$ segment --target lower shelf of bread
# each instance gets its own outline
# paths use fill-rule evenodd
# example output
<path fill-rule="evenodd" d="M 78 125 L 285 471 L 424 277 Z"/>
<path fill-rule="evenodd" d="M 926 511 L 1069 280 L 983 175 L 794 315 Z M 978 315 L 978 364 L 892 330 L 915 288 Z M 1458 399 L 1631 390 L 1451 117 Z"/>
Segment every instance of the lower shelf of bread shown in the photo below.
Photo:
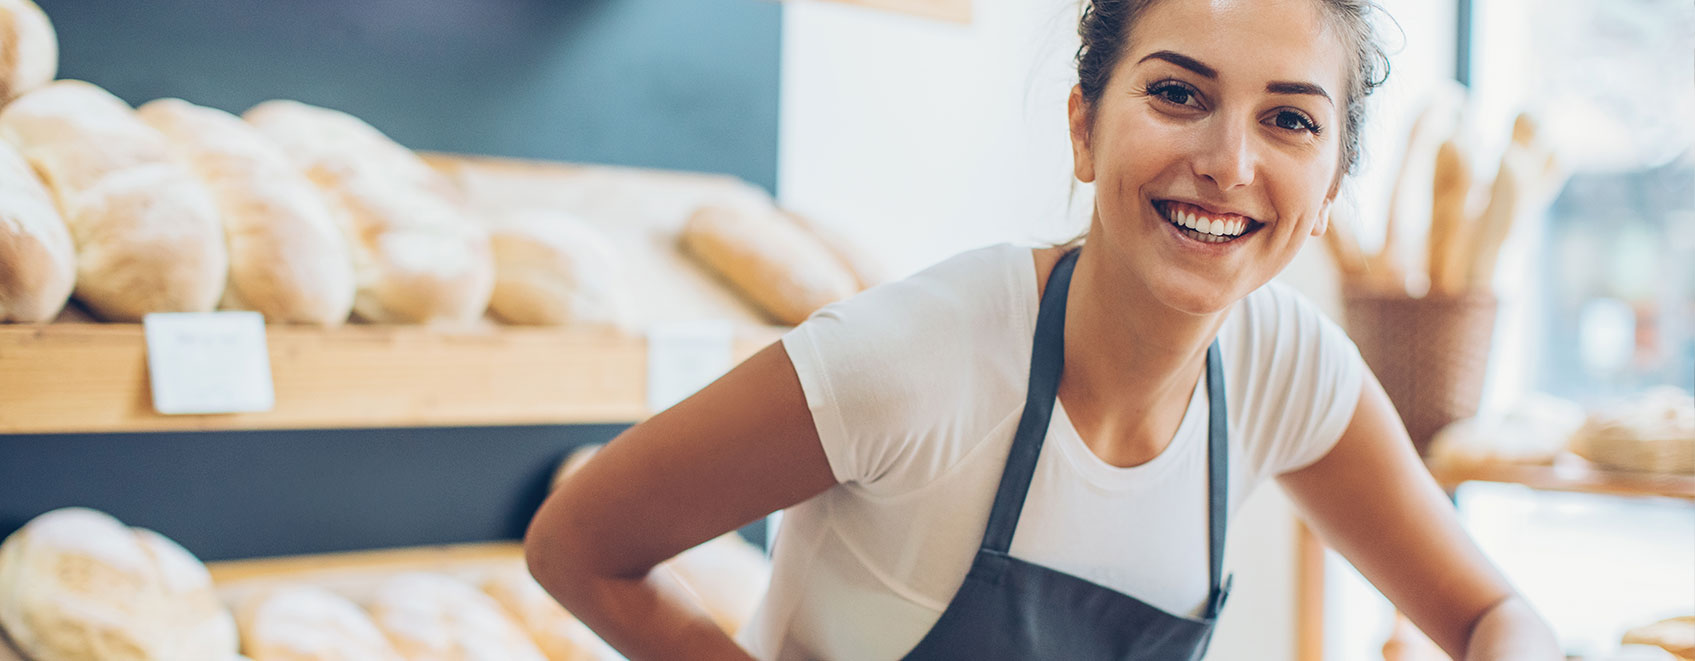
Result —
<path fill-rule="evenodd" d="M 40 326 L 0 326 L 0 433 L 67 433 L 204 430 L 345 428 L 625 423 L 648 417 L 648 340 L 644 335 L 616 331 L 504 327 L 454 333 L 418 327 L 352 326 L 336 329 L 272 326 L 266 329 L 276 406 L 267 412 L 214 415 L 160 415 L 153 410 L 143 331 L 139 324 L 56 324 Z M 741 327 L 735 332 L 731 360 L 740 361 L 780 337 L 781 327 Z"/>

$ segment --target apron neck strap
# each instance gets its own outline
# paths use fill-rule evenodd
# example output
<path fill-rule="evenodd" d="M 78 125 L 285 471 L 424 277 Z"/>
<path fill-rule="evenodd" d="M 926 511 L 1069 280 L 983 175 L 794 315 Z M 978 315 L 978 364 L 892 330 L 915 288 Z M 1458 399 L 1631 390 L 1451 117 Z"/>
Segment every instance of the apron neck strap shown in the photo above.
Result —
<path fill-rule="evenodd" d="M 1004 555 L 1008 554 L 1053 412 L 1064 361 L 1064 327 L 1070 281 L 1080 250 L 1075 248 L 1064 255 L 1054 267 L 1042 295 L 1034 335 L 1027 399 L 992 508 L 981 548 Z M 1207 616 L 1215 616 L 1222 601 L 1222 564 L 1228 509 L 1228 418 L 1219 344 L 1216 339 L 1207 349 L 1206 380 L 1209 407 L 1208 430 L 1208 468 L 1209 566 L 1212 594 L 1207 607 Z"/>

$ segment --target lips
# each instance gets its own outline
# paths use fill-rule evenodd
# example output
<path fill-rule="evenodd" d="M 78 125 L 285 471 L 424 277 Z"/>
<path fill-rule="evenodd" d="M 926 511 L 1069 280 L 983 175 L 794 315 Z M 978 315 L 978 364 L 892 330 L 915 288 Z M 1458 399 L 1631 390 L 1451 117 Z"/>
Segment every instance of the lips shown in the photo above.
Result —
<path fill-rule="evenodd" d="M 1209 243 L 1229 243 L 1254 232 L 1265 225 L 1251 218 L 1236 214 L 1219 214 L 1192 204 L 1171 200 L 1156 200 L 1152 204 L 1166 221 L 1184 230 L 1185 235 L 1194 240 Z"/>

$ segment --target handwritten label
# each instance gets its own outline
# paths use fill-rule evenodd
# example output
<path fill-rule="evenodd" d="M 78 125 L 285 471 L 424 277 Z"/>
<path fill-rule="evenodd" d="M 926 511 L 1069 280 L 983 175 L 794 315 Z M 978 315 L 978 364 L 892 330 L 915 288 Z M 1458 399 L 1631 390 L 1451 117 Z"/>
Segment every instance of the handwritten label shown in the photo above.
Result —
<path fill-rule="evenodd" d="M 259 313 L 232 311 L 205 313 L 157 313 L 146 315 L 144 323 L 149 375 L 154 407 L 161 415 L 206 414 L 267 411 L 274 407 L 274 393 L 263 317 Z"/>

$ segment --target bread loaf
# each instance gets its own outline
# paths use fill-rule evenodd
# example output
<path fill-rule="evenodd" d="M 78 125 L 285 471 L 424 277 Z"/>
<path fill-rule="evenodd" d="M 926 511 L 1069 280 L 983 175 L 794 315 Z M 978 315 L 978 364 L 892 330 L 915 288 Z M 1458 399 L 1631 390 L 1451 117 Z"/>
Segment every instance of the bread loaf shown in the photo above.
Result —
<path fill-rule="evenodd" d="M 55 32 L 48 18 L 42 10 L 30 0 L 0 0 L 0 107 L 19 96 L 53 80 L 57 72 L 58 47 Z"/>
<path fill-rule="evenodd" d="M 296 323 L 332 326 L 342 324 L 350 313 L 355 289 L 348 240 L 332 217 L 320 193 L 274 144 L 232 114 L 177 99 L 159 99 L 143 105 L 137 112 L 143 120 L 166 136 L 174 150 L 206 185 L 221 214 L 231 265 L 221 307 L 259 311 L 271 323 Z"/>
<path fill-rule="evenodd" d="M 49 194 L 25 161 L 9 144 L 0 141 L 0 322 L 50 322 L 59 314 L 71 292 L 75 281 L 75 255 L 69 233 Z"/>
<path fill-rule="evenodd" d="M 1695 616 L 1685 616 L 1666 619 L 1658 622 L 1629 630 L 1622 638 L 1622 643 L 1648 645 L 1658 647 L 1681 659 L 1695 659 Z"/>
<path fill-rule="evenodd" d="M 136 321 L 148 313 L 210 311 L 221 296 L 228 266 L 221 225 L 209 193 L 185 166 L 173 159 L 163 135 L 140 120 L 124 102 L 90 83 L 62 79 L 27 94 L 0 111 L 0 137 L 13 144 L 43 179 L 69 229 L 78 256 L 75 295 L 99 317 L 113 321 Z"/>
<path fill-rule="evenodd" d="M 0 544 L 0 623 L 22 653 L 36 661 L 227 661 L 238 652 L 235 624 L 214 593 L 209 573 L 192 555 L 173 542 L 148 530 L 132 530 L 106 514 L 82 508 L 67 508 L 40 515 Z"/>
<path fill-rule="evenodd" d="M 465 583 L 443 575 L 426 573 L 406 573 L 391 577 L 377 587 L 368 606 L 375 622 L 403 656 L 411 661 L 544 661 L 544 657 L 529 638 L 492 598 Z"/>
<path fill-rule="evenodd" d="M 770 564 L 761 551 L 744 540 L 736 532 L 729 532 L 682 553 L 665 563 L 699 600 L 700 604 L 721 628 L 733 635 L 749 622 L 766 592 L 770 577 Z"/>
<path fill-rule="evenodd" d="M 590 629 L 574 617 L 537 584 L 522 565 L 511 565 L 491 572 L 482 583 L 482 590 L 496 601 L 525 629 L 549 661 L 610 661 L 623 658 Z"/>
<path fill-rule="evenodd" d="M 254 661 L 399 661 L 401 657 L 367 613 L 346 598 L 324 589 L 308 585 L 290 585 L 256 595 L 242 604 L 237 613 L 243 652 Z"/>
<path fill-rule="evenodd" d="M 569 325 L 614 328 L 624 325 L 625 291 L 619 286 L 621 269 L 609 239 L 588 222 L 567 213 L 532 211 L 497 217 L 489 223 L 497 277 L 489 309 L 499 320 L 513 324 L 536 325 Z"/>
<path fill-rule="evenodd" d="M 798 325 L 819 308 L 852 295 L 858 291 L 858 282 L 827 248 L 795 223 L 783 218 L 776 209 L 749 205 L 707 205 L 696 210 L 686 222 L 681 235 L 681 248 L 708 269 L 732 285 L 778 324 Z"/>
<path fill-rule="evenodd" d="M 357 291 L 353 309 L 358 318 L 373 322 L 463 324 L 482 318 L 494 285 L 494 267 L 487 231 L 470 220 L 456 202 L 451 183 L 416 156 L 369 125 L 349 114 L 290 101 L 269 101 L 247 111 L 242 117 L 276 143 L 324 194 L 333 215 L 350 237 Z"/>
<path fill-rule="evenodd" d="M 1456 141 L 1450 139 L 1442 144 L 1438 150 L 1434 170 L 1428 265 L 1431 293 L 1449 295 L 1461 293 L 1465 277 L 1464 256 L 1469 253 L 1466 203 L 1472 185 L 1470 168 Z"/>

